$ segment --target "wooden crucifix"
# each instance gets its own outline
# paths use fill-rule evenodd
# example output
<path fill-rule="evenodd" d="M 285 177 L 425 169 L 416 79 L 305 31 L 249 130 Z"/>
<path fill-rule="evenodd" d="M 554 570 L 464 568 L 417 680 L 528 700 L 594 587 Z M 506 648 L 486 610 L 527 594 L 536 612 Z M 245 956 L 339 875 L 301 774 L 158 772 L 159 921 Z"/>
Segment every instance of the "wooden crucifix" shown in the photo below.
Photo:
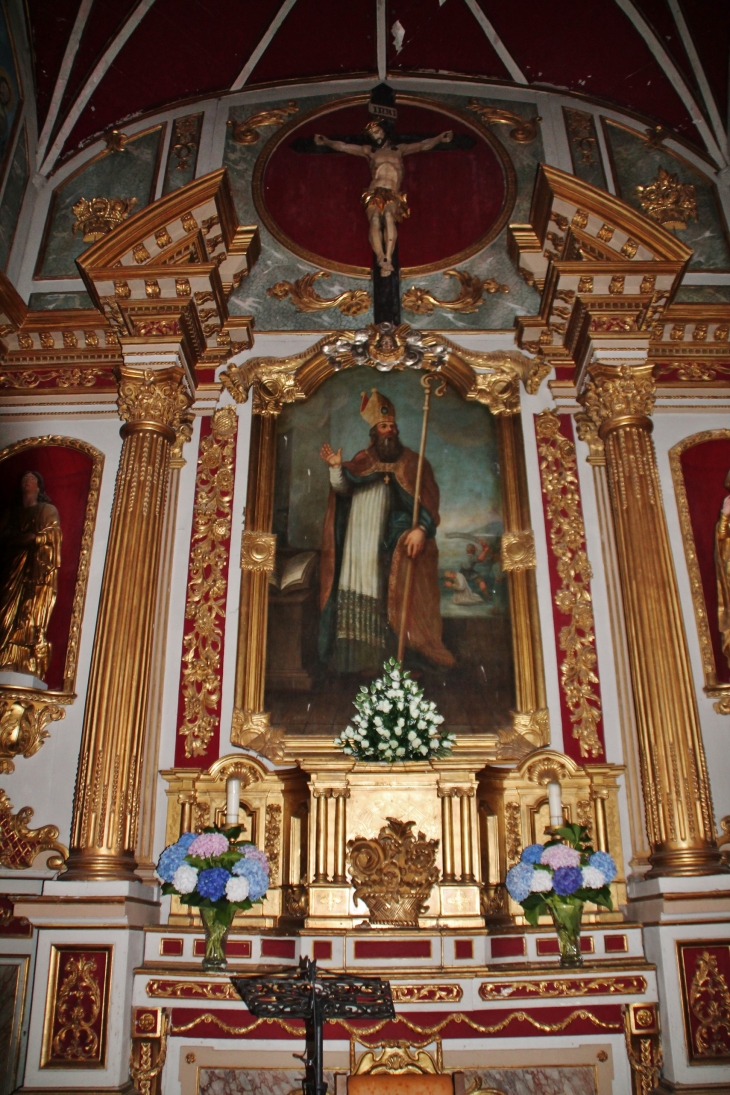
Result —
<path fill-rule="evenodd" d="M 393 119 L 397 116 L 392 89 L 380 84 L 371 95 L 370 112 L 376 116 L 367 124 L 361 137 L 333 137 L 317 134 L 312 138 L 295 140 L 292 145 L 298 152 L 330 151 L 363 157 L 368 163 L 372 177 L 369 186 L 363 191 L 362 201 L 369 227 L 369 239 L 373 253 L 372 276 L 374 319 L 376 324 L 383 322 L 400 323 L 400 271 L 398 249 L 398 223 L 410 215 L 406 194 L 401 191 L 404 170 L 403 163 L 404 156 L 453 144 L 459 147 L 471 146 L 474 142 L 470 137 L 459 135 L 455 138 L 451 130 L 432 136 L 420 134 L 396 135 L 393 128 Z"/>

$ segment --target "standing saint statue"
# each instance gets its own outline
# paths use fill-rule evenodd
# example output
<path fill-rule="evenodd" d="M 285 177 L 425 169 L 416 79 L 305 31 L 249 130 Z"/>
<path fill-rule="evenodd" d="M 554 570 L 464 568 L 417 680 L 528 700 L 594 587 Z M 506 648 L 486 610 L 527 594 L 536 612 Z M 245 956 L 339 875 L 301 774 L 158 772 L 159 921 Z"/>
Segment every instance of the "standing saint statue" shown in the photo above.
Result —
<path fill-rule="evenodd" d="M 32 674 L 40 679 L 44 678 L 50 662 L 51 646 L 47 639 L 47 628 L 56 601 L 61 554 L 62 535 L 58 512 L 45 492 L 43 478 L 37 471 L 26 471 L 21 480 L 16 504 L 7 510 L 0 523 L 0 668 Z"/>
<path fill-rule="evenodd" d="M 452 667 L 456 660 L 443 644 L 436 533 L 439 522 L 439 491 L 430 463 L 424 458 L 418 521 L 412 522 L 419 454 L 401 444 L 393 403 L 373 388 L 369 396 L 363 391 L 360 413 L 370 427 L 370 446 L 343 463 L 341 449 L 334 452 L 329 444 L 322 445 L 320 456 L 329 467 L 330 495 L 323 533 L 320 580 L 320 659 L 342 672 L 371 672 L 380 668 L 390 648 L 395 649 L 401 621 L 409 559 L 412 570 L 412 591 L 406 645 L 437 666 Z"/>
<path fill-rule="evenodd" d="M 715 528 L 715 555 L 718 601 L 718 623 L 721 635 L 723 652 L 730 666 L 730 495 L 727 495 L 723 502 L 719 518 Z M 725 480 L 725 488 L 730 491 L 730 471 Z"/>
<path fill-rule="evenodd" d="M 407 195 L 401 192 L 404 156 L 433 149 L 438 145 L 452 141 L 453 131 L 445 131 L 434 137 L 411 143 L 398 143 L 386 129 L 387 124 L 372 120 L 365 128 L 367 144 L 357 144 L 334 140 L 320 134 L 314 136 L 315 143 L 347 154 L 364 157 L 368 162 L 371 173 L 371 183 L 361 196 L 369 224 L 369 240 L 382 276 L 387 277 L 393 273 L 393 255 L 397 240 L 397 223 L 410 215 L 407 199 Z"/>

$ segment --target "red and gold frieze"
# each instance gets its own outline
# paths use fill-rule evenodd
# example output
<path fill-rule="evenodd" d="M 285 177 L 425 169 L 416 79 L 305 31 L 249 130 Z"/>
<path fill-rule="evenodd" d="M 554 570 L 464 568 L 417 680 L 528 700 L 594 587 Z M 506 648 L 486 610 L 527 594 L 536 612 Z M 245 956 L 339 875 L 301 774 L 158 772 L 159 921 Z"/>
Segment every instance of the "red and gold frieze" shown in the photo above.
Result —
<path fill-rule="evenodd" d="M 540 980 L 484 982 L 479 986 L 479 996 L 485 1000 L 542 999 L 542 998 L 621 995 L 643 995 L 647 989 L 646 979 L 641 976 L 604 976 L 600 977 L 558 978 Z"/>
<path fill-rule="evenodd" d="M 113 947 L 91 945 L 81 948 L 71 945 L 54 945 L 51 949 L 41 1060 L 41 1068 L 99 1069 L 105 1067 L 108 1018 L 108 1009 Z"/>
<path fill-rule="evenodd" d="M 725 1063 L 730 1062 L 730 940 L 708 940 L 695 942 L 677 942 L 677 951 L 682 992 L 687 1053 L 690 1064 Z"/>
<path fill-rule="evenodd" d="M 588 1007 L 574 1008 L 561 1006 L 533 1007 L 528 1009 L 499 1008 L 480 1011 L 442 1013 L 438 1012 L 413 1013 L 369 1024 L 364 1032 L 361 1026 L 344 1019 L 329 1020 L 325 1027 L 325 1039 L 341 1039 L 345 1035 L 356 1035 L 359 1042 L 377 1036 L 381 1038 L 430 1038 L 436 1036 L 459 1039 L 498 1035 L 502 1037 L 521 1037 L 618 1033 L 624 1029 L 620 1004 L 599 1004 Z M 300 1039 L 305 1032 L 301 1021 L 269 1018 L 254 1018 L 245 1008 L 212 1010 L 173 1007 L 169 1033 L 176 1036 L 187 1035 L 204 1038 Z"/>

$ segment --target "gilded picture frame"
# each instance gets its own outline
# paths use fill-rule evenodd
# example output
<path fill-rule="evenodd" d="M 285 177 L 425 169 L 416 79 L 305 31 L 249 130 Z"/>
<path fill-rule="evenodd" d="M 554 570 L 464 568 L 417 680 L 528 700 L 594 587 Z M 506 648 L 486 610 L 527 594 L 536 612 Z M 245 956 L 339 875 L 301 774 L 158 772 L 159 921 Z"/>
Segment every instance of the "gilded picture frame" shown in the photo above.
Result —
<path fill-rule="evenodd" d="M 276 465 L 277 420 L 285 405 L 307 400 L 337 371 L 364 365 L 373 370 L 373 384 L 384 367 L 376 328 L 368 328 L 367 354 L 363 350 L 362 332 L 336 332 L 316 343 L 309 351 L 286 359 L 254 358 L 239 366 L 231 365 L 222 375 L 222 382 L 237 402 L 245 402 L 252 391 L 253 410 L 249 458 L 246 521 L 241 550 L 241 583 L 232 742 L 280 760 L 332 756 L 332 735 L 296 734 L 284 726 L 274 726 L 264 704 L 270 575 L 275 566 L 276 536 L 273 530 Z M 540 381 L 539 367 L 517 352 L 473 353 L 439 336 L 421 336 L 404 325 L 396 330 L 396 347 L 386 364 L 386 370 L 406 368 L 407 339 L 414 336 L 421 347 L 419 369 L 424 372 L 437 370 L 461 399 L 480 402 L 493 413 L 498 442 L 503 530 L 501 538 L 501 566 L 507 580 L 512 629 L 512 653 L 514 672 L 514 708 L 497 733 L 471 734 L 457 746 L 460 757 L 482 761 L 516 759 L 550 741 L 535 574 L 534 538 L 530 523 L 520 410 L 520 381 L 530 390 Z"/>

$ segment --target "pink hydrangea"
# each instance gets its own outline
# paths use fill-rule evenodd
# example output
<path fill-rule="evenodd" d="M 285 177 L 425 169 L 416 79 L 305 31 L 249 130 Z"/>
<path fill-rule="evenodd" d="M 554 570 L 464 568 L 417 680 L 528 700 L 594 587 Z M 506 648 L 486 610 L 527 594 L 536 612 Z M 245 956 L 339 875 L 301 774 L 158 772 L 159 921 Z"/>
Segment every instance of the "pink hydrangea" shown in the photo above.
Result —
<path fill-rule="evenodd" d="M 252 845 L 247 845 L 242 849 L 244 857 L 258 862 L 263 869 L 268 873 L 270 869 L 269 861 L 266 854 L 258 848 Z"/>
<path fill-rule="evenodd" d="M 187 854 L 194 857 L 207 858 L 219 856 L 228 851 L 229 847 L 229 841 L 227 837 L 219 833 L 203 833 L 196 838 L 190 846 Z"/>
<path fill-rule="evenodd" d="M 541 864 L 545 864 L 555 870 L 562 867 L 578 867 L 580 864 L 580 853 L 575 849 L 563 844 L 558 844 L 544 848 L 541 858 Z"/>

